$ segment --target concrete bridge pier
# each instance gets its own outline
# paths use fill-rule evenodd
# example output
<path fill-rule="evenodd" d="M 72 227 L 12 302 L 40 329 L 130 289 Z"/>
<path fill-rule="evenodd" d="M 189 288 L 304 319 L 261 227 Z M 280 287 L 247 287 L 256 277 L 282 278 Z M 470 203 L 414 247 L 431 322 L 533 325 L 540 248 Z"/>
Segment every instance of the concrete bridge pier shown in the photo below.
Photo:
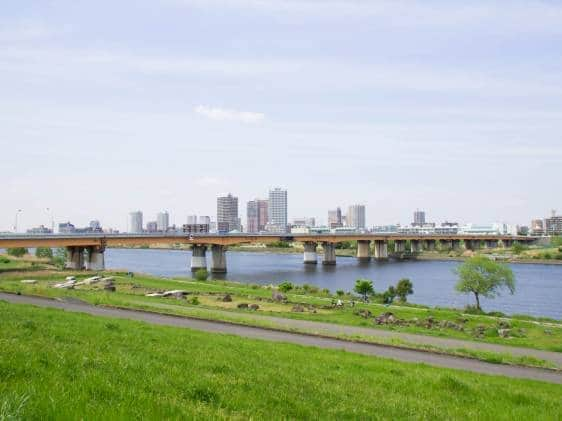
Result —
<path fill-rule="evenodd" d="M 370 241 L 368 240 L 358 240 L 357 243 L 357 259 L 360 261 L 365 262 L 370 261 L 371 257 Z"/>
<path fill-rule="evenodd" d="M 211 268 L 210 266 L 211 273 L 226 273 L 227 271 L 226 250 L 226 246 L 213 244 L 211 247 L 212 256 L 211 261 Z"/>
<path fill-rule="evenodd" d="M 88 250 L 86 264 L 86 270 L 97 271 L 101 271 L 105 270 L 104 251 L 106 250 L 102 247 L 90 247 L 86 250 Z"/>
<path fill-rule="evenodd" d="M 335 244 L 333 243 L 323 242 L 322 245 L 323 251 L 324 253 L 322 263 L 324 265 L 336 265 L 336 261 Z"/>
<path fill-rule="evenodd" d="M 427 240 L 426 242 L 426 246 L 428 251 L 435 251 L 436 247 L 436 241 L 434 240 Z"/>
<path fill-rule="evenodd" d="M 84 247 L 74 246 L 70 246 L 66 248 L 67 250 L 67 256 L 66 265 L 65 265 L 67 269 L 80 270 L 84 269 Z"/>
<path fill-rule="evenodd" d="M 486 248 L 497 248 L 498 244 L 499 243 L 495 240 L 486 240 L 484 243 Z"/>
<path fill-rule="evenodd" d="M 200 269 L 207 269 L 206 255 L 207 245 L 195 244 L 192 247 L 191 268 L 191 272 L 195 272 Z"/>
<path fill-rule="evenodd" d="M 451 250 L 452 248 L 452 241 L 450 240 L 441 240 L 439 244 L 440 251 L 441 250 Z"/>
<path fill-rule="evenodd" d="M 507 248 L 512 247 L 513 243 L 513 241 L 508 239 L 503 239 L 502 242 L 504 247 Z"/>
<path fill-rule="evenodd" d="M 411 253 L 418 253 L 422 251 L 422 245 L 420 240 L 410 240 L 410 245 Z"/>
<path fill-rule="evenodd" d="M 461 247 L 460 240 L 452 240 L 451 242 L 453 251 L 454 250 L 460 250 Z"/>
<path fill-rule="evenodd" d="M 375 240 L 374 243 L 374 249 L 375 259 L 378 260 L 387 260 L 388 258 L 388 244 L 386 241 L 380 240 Z"/>
<path fill-rule="evenodd" d="M 303 263 L 306 264 L 317 264 L 317 242 L 308 241 L 304 243 L 304 250 Z"/>
<path fill-rule="evenodd" d="M 404 253 L 405 251 L 405 245 L 406 247 L 405 241 L 401 240 L 395 240 L 394 244 L 395 246 L 395 253 Z"/>

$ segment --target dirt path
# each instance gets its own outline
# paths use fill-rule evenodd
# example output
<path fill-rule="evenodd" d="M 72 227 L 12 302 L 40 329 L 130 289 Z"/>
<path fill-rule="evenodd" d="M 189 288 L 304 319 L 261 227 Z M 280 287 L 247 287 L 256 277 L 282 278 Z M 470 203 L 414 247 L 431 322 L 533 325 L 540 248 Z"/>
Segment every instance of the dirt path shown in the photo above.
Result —
<path fill-rule="evenodd" d="M 394 359 L 407 362 L 424 363 L 435 366 L 472 371 L 480 373 L 502 375 L 510 377 L 532 379 L 562 384 L 562 373 L 543 369 L 492 364 L 476 360 L 444 355 L 415 350 L 409 350 L 371 344 L 358 343 L 309 335 L 269 330 L 261 328 L 238 325 L 213 321 L 200 320 L 174 316 L 162 315 L 134 310 L 118 309 L 94 306 L 83 302 L 68 302 L 43 298 L 0 293 L 0 299 L 12 303 L 23 304 L 62 309 L 67 311 L 85 313 L 92 315 L 141 321 L 159 325 L 180 327 L 215 333 L 230 334 L 250 338 L 279 342 L 283 342 L 329 349 L 339 349 L 351 352 Z"/>

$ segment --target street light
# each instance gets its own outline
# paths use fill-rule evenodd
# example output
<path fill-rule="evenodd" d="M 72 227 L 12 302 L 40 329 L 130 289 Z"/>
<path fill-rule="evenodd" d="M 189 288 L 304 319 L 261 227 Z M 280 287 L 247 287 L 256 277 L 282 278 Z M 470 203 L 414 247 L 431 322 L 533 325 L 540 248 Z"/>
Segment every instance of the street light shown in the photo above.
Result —
<path fill-rule="evenodd" d="M 15 217 L 14 232 L 17 233 L 18 217 L 19 215 L 22 211 L 22 209 L 18 209 L 16 212 Z"/>

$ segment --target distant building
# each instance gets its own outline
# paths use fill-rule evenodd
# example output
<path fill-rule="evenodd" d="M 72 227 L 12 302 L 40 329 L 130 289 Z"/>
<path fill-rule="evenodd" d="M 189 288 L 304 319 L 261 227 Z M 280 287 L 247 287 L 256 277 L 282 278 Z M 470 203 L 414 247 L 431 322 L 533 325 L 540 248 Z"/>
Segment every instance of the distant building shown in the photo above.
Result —
<path fill-rule="evenodd" d="M 257 200 L 258 208 L 258 230 L 259 232 L 264 231 L 267 224 L 269 220 L 269 201 L 267 200 L 263 200 L 259 199 Z"/>
<path fill-rule="evenodd" d="M 251 233 L 256 233 L 264 230 L 268 220 L 268 201 L 266 200 L 255 199 L 247 203 L 247 217 L 246 232 Z"/>
<path fill-rule="evenodd" d="M 168 231 L 169 225 L 169 215 L 168 211 L 158 212 L 156 221 L 157 225 L 157 231 L 165 232 Z"/>
<path fill-rule="evenodd" d="M 198 224 L 210 225 L 211 221 L 211 218 L 208 216 L 199 216 L 198 219 Z"/>
<path fill-rule="evenodd" d="M 58 226 L 58 232 L 62 234 L 74 233 L 76 230 L 75 226 L 69 222 L 64 222 L 66 223 L 60 223 Z"/>
<path fill-rule="evenodd" d="M 229 193 L 227 196 L 222 196 L 217 198 L 217 226 L 219 232 L 229 232 L 235 230 L 239 230 L 238 203 L 238 198 Z"/>
<path fill-rule="evenodd" d="M 562 235 L 562 216 L 555 214 L 557 213 L 553 210 L 550 218 L 545 218 L 545 235 Z"/>
<path fill-rule="evenodd" d="M 129 217 L 130 215 L 130 221 L 129 232 L 132 233 L 142 233 L 143 231 L 143 213 L 140 211 L 133 211 L 135 212 L 130 212 Z"/>
<path fill-rule="evenodd" d="M 426 222 L 426 218 L 425 220 L 426 214 L 425 216 L 425 211 L 420 211 L 418 208 L 414 213 L 414 220 L 412 224 L 412 226 L 423 226 Z"/>
<path fill-rule="evenodd" d="M 187 224 L 191 224 L 191 225 L 199 223 L 198 222 L 198 220 L 197 215 L 188 215 L 187 218 Z"/>
<path fill-rule="evenodd" d="M 287 215 L 288 211 L 287 196 L 287 190 L 279 188 L 275 188 L 269 191 L 268 210 L 268 222 L 266 228 L 266 230 L 273 232 L 286 232 L 288 227 L 288 219 Z"/>
<path fill-rule="evenodd" d="M 545 234 L 544 223 L 545 222 L 541 219 L 535 219 L 531 221 L 531 224 L 530 231 L 532 235 L 540 236 Z"/>
<path fill-rule="evenodd" d="M 398 225 L 388 225 L 384 226 L 374 226 L 371 230 L 371 232 L 376 233 L 397 233 L 400 226 Z"/>
<path fill-rule="evenodd" d="M 158 229 L 158 225 L 157 221 L 150 221 L 146 223 L 146 228 L 147 232 L 151 233 L 155 233 L 161 230 Z"/>
<path fill-rule="evenodd" d="M 209 224 L 184 224 L 182 228 L 182 232 L 185 233 L 189 234 L 208 233 L 209 231 Z"/>
<path fill-rule="evenodd" d="M 359 229 L 361 230 L 366 228 L 365 207 L 364 205 L 357 204 L 349 206 L 347 216 L 347 227 Z"/>
<path fill-rule="evenodd" d="M 292 223 L 292 226 L 298 226 L 313 227 L 316 225 L 316 221 L 314 217 L 303 217 L 301 218 L 295 218 Z"/>
<path fill-rule="evenodd" d="M 32 234 L 51 234 L 53 233 L 52 229 L 48 228 L 43 225 L 38 226 L 40 227 L 35 227 L 27 230 L 27 233 Z"/>
<path fill-rule="evenodd" d="M 101 224 L 99 220 L 91 220 L 89 223 L 89 228 L 94 232 L 103 232 L 103 230 Z"/>
<path fill-rule="evenodd" d="M 341 209 L 342 208 L 338 207 L 334 210 L 329 210 L 328 213 L 328 227 L 333 228 L 342 227 L 343 225 L 342 214 Z"/>
<path fill-rule="evenodd" d="M 459 228 L 458 233 L 469 234 L 487 235 L 486 234 L 492 235 L 509 234 L 509 229 L 507 225 L 502 223 L 484 224 L 474 224 L 470 223 L 463 226 Z"/>

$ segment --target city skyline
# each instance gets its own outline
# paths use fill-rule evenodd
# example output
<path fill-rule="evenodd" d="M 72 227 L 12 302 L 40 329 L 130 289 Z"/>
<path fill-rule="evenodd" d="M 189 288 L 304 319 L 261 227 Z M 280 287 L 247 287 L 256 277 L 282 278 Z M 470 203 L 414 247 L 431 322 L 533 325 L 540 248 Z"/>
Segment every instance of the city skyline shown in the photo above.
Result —
<path fill-rule="evenodd" d="M 268 186 L 281 185 L 291 193 L 289 219 L 309 214 L 325 220 L 327 209 L 359 202 L 366 205 L 368 223 L 410 222 L 412 208 L 428 209 L 434 220 L 503 221 L 512 224 L 529 224 L 529 220 L 546 216 L 551 208 L 562 210 L 562 197 L 553 195 L 562 162 L 559 134 L 562 130 L 562 77 L 559 48 L 562 43 L 562 3 L 536 1 L 516 2 L 507 7 L 497 2 L 473 1 L 459 9 L 444 1 L 411 1 L 407 7 L 399 2 L 347 2 L 327 0 L 322 7 L 312 0 L 282 2 L 264 1 L 166 1 L 75 4 L 69 0 L 43 2 L 23 1 L 5 3 L 0 20 L 1 111 L 0 144 L 5 152 L 0 170 L 4 191 L 0 213 L 0 231 L 12 230 L 17 209 L 23 209 L 18 222 L 22 230 L 41 224 L 51 226 L 50 208 L 58 221 L 70 220 L 83 227 L 92 217 L 125 231 L 128 211 L 139 208 L 152 217 L 162 209 L 170 210 L 171 224 L 183 223 L 187 214 L 215 215 L 215 197 L 224 191 L 236 192 L 242 205 Z M 159 16 L 156 36 L 146 41 L 146 28 L 153 29 L 155 14 Z"/>

